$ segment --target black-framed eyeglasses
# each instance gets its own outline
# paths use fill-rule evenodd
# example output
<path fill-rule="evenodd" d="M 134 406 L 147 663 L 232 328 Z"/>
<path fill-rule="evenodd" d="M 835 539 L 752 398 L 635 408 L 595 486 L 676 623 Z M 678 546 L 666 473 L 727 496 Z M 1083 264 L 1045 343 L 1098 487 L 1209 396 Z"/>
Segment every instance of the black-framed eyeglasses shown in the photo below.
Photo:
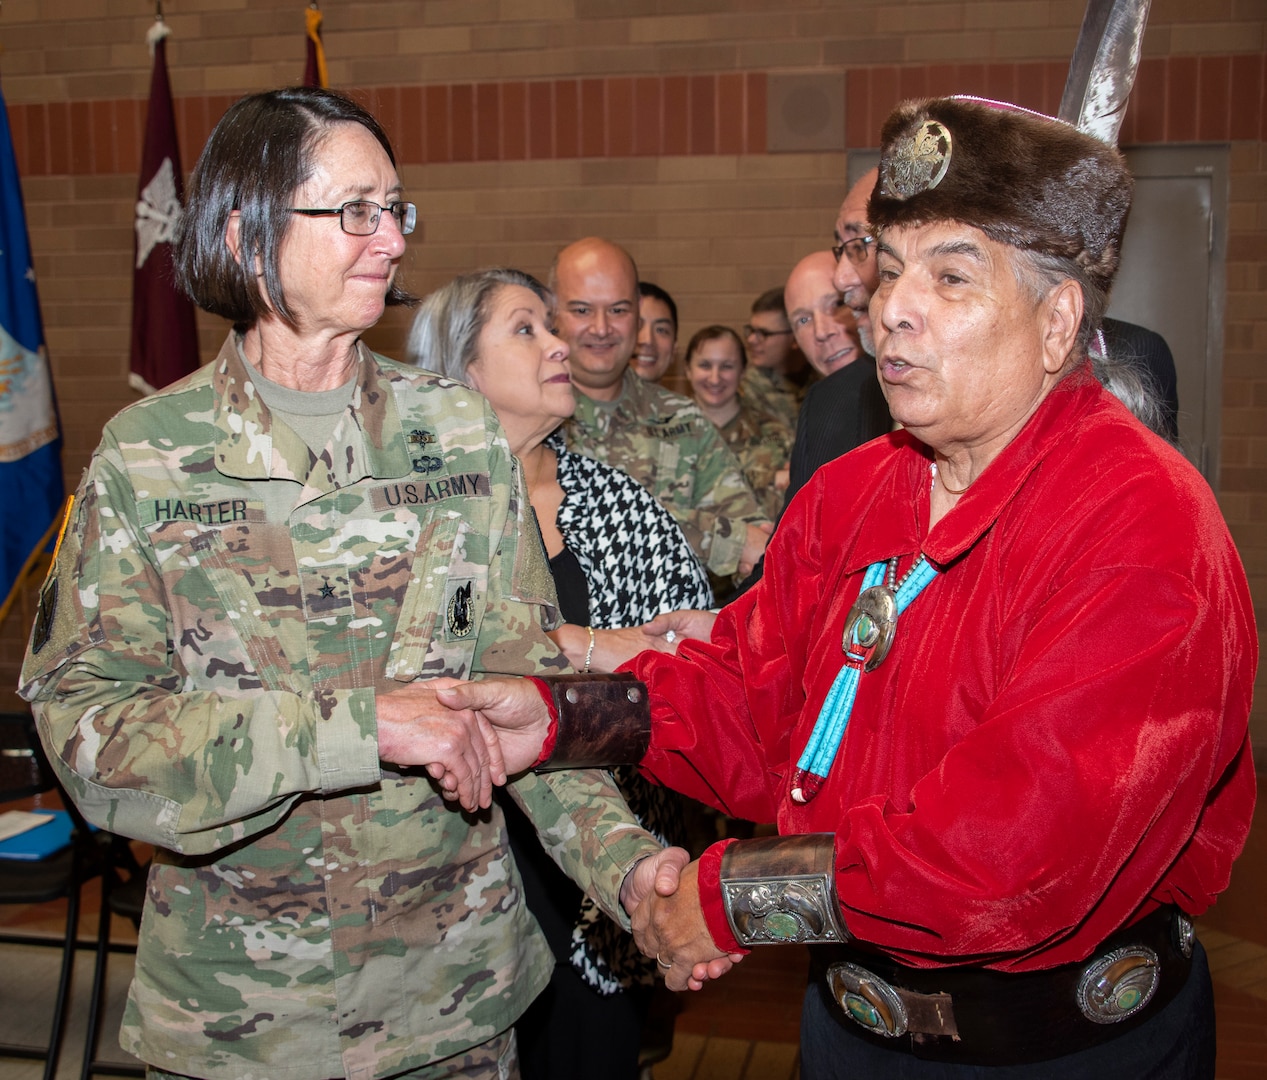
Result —
<path fill-rule="evenodd" d="M 372 235 L 377 232 L 383 211 L 389 213 L 395 220 L 402 235 L 409 235 L 414 231 L 417 219 L 417 208 L 413 202 L 397 202 L 385 207 L 371 201 L 356 200 L 348 202 L 337 208 L 292 208 L 292 213 L 315 217 L 322 216 L 338 216 L 342 230 L 347 234 L 362 236 Z"/>
<path fill-rule="evenodd" d="M 832 246 L 831 251 L 834 258 L 838 263 L 843 253 L 853 265 L 861 265 L 867 261 L 871 247 L 876 241 L 870 234 L 850 239 Z"/>
<path fill-rule="evenodd" d="M 763 342 L 772 337 L 788 335 L 792 333 L 792 329 L 776 330 L 770 330 L 746 324 L 741 328 L 746 338 L 757 337 Z"/>

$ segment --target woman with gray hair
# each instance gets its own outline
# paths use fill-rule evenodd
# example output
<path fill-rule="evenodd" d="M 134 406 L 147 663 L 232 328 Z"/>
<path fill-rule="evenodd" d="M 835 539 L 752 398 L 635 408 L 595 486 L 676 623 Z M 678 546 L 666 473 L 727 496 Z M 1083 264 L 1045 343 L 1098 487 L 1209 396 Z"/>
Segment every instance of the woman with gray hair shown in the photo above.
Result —
<path fill-rule="evenodd" d="M 523 469 L 566 623 L 553 635 L 578 671 L 611 670 L 612 660 L 653 645 L 672 651 L 673 643 L 644 635 L 639 625 L 666 611 L 710 606 L 712 599 L 706 575 L 673 517 L 629 475 L 597 461 L 567 451 L 555 431 L 576 409 L 567 363 L 569 348 L 552 330 L 552 295 L 537 279 L 518 270 L 497 268 L 461 276 L 427 297 L 419 309 L 406 349 L 411 362 L 471 386 L 488 398 Z M 508 812 L 515 859 L 524 875 L 529 906 L 545 929 L 558 959 L 552 984 L 517 1027 L 524 1078 L 571 1076 L 636 1077 L 643 1017 L 657 968 L 636 952 L 631 939 L 577 890 L 545 855 L 535 836 Z M 681 831 L 676 796 L 642 782 L 632 769 L 616 770 L 617 785 L 644 826 L 661 836 Z"/>

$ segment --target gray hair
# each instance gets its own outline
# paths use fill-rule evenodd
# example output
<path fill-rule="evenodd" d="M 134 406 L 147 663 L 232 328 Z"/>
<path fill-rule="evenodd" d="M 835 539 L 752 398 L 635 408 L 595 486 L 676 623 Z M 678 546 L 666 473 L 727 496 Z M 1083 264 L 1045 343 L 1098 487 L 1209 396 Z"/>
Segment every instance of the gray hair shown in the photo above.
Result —
<path fill-rule="evenodd" d="M 1074 258 L 1056 255 L 1032 249 L 1016 248 L 1017 257 L 1013 263 L 1019 283 L 1029 291 L 1036 303 L 1052 289 L 1066 280 L 1072 280 L 1081 287 L 1084 311 L 1075 342 L 1074 353 L 1079 359 L 1087 355 L 1108 306 L 1109 295 L 1097 282 L 1095 276 Z"/>
<path fill-rule="evenodd" d="M 1129 357 L 1110 355 L 1101 330 L 1101 323 L 1108 307 L 1109 295 L 1076 259 L 1019 247 L 1013 265 L 1019 283 L 1037 303 L 1051 289 L 1066 280 L 1074 280 L 1082 289 L 1084 312 L 1075 341 L 1074 354 L 1077 359 L 1088 357 L 1097 380 L 1126 406 L 1137 419 L 1152 431 L 1169 441 L 1164 404 L 1149 372 Z"/>
<path fill-rule="evenodd" d="M 1099 382 L 1125 405 L 1128 410 L 1144 425 L 1164 439 L 1170 441 L 1165 411 L 1161 397 L 1149 372 L 1132 358 L 1124 355 L 1114 356 L 1110 355 L 1101 332 L 1097 331 L 1089 353 L 1093 372 Z"/>
<path fill-rule="evenodd" d="M 478 340 L 491 314 L 493 303 L 498 293 L 507 286 L 519 286 L 528 289 L 541 299 L 548 309 L 553 308 L 553 295 L 539 280 L 527 273 L 516 269 L 500 267 L 482 270 L 459 276 L 426 297 L 419 307 L 406 344 L 406 358 L 410 363 L 459 382 L 468 383 L 467 370 L 476 357 Z"/>

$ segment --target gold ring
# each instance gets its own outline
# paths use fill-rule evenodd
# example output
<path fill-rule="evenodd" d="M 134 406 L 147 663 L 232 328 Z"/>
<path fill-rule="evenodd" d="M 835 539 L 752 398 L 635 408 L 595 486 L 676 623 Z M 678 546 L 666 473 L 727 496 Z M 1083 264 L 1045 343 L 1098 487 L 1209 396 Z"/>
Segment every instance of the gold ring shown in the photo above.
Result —
<path fill-rule="evenodd" d="M 660 956 L 658 952 L 656 958 L 658 966 L 666 970 L 671 969 L 672 963 L 670 962 L 666 963 Z"/>

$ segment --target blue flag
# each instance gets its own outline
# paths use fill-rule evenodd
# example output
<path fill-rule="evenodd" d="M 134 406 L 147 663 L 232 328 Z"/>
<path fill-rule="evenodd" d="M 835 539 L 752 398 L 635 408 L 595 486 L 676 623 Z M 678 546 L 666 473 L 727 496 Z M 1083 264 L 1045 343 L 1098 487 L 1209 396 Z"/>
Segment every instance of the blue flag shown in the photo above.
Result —
<path fill-rule="evenodd" d="M 60 457 L 61 439 L 51 378 L 46 356 L 34 271 L 7 110 L 0 91 L 0 617 L 7 610 L 25 565 L 46 543 L 64 496 Z"/>

